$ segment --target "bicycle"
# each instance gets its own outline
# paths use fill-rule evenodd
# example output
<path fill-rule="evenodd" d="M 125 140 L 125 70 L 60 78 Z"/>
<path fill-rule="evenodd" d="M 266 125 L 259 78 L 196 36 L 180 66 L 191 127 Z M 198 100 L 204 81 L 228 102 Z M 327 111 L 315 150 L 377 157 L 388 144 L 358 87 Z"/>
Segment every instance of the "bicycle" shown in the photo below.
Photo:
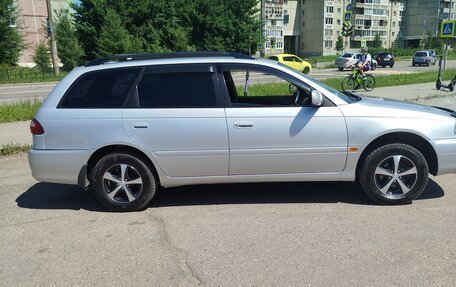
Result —
<path fill-rule="evenodd" d="M 351 71 L 353 73 L 342 80 L 341 87 L 342 85 L 342 91 L 347 91 L 351 92 L 360 88 L 361 87 L 363 87 L 365 91 L 372 91 L 375 87 L 375 82 L 376 84 L 375 77 L 372 75 L 367 75 L 363 78 L 358 70 L 353 67 Z"/>

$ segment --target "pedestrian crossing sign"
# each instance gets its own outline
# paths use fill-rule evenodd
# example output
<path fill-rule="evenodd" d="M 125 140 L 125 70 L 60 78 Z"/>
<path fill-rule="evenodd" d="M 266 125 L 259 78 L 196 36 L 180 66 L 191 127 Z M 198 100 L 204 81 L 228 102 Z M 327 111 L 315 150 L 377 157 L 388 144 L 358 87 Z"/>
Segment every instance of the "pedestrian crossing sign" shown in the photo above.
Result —
<path fill-rule="evenodd" d="M 441 24 L 440 35 L 440 37 L 454 37 L 455 31 L 455 20 L 443 20 Z"/>

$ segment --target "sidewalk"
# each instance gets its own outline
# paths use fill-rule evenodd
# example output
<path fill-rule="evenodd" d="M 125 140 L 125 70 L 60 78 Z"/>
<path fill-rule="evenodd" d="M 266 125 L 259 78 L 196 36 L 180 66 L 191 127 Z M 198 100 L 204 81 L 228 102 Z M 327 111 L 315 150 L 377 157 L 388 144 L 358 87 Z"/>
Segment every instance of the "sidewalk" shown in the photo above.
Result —
<path fill-rule="evenodd" d="M 418 98 L 421 99 L 431 98 L 424 102 L 420 101 L 421 104 L 425 104 L 442 106 L 446 106 L 453 109 L 456 105 L 456 89 L 453 93 L 447 90 L 443 91 L 439 91 L 435 89 L 435 83 L 428 83 L 411 85 L 377 88 L 370 92 L 366 92 L 362 90 L 356 93 L 363 94 L 367 96 L 371 96 L 387 98 L 399 100 L 413 101 Z M 4 123 L 0 124 L 0 146 L 10 143 L 17 144 L 32 144 L 32 138 L 29 127 L 30 121 L 22 121 L 24 122 Z"/>

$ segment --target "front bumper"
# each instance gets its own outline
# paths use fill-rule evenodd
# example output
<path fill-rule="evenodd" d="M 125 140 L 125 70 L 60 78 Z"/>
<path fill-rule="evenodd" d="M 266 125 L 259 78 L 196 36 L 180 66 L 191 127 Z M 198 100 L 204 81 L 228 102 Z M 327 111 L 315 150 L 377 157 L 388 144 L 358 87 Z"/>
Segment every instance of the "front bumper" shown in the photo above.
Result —
<path fill-rule="evenodd" d="M 456 139 L 444 139 L 442 140 L 436 140 L 432 143 L 437 153 L 438 161 L 438 175 L 450 173 L 456 173 Z"/>
<path fill-rule="evenodd" d="M 34 178 L 39 181 L 45 182 L 67 184 L 78 184 L 78 179 L 92 152 L 89 150 L 47 150 L 31 149 L 28 154 L 29 164 Z"/>

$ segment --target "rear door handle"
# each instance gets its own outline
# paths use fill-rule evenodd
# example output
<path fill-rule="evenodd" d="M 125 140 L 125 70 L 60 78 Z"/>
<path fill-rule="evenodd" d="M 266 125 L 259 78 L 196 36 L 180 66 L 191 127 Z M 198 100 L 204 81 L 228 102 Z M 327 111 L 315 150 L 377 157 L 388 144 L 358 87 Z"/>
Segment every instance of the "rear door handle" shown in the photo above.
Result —
<path fill-rule="evenodd" d="M 247 128 L 251 128 L 253 127 L 253 123 L 251 122 L 235 122 L 234 125 L 235 128 L 240 128 L 238 129 Z"/>
<path fill-rule="evenodd" d="M 137 123 L 133 123 L 132 125 L 134 129 L 141 129 L 148 128 L 149 126 L 149 124 L 145 122 L 135 122 Z"/>

